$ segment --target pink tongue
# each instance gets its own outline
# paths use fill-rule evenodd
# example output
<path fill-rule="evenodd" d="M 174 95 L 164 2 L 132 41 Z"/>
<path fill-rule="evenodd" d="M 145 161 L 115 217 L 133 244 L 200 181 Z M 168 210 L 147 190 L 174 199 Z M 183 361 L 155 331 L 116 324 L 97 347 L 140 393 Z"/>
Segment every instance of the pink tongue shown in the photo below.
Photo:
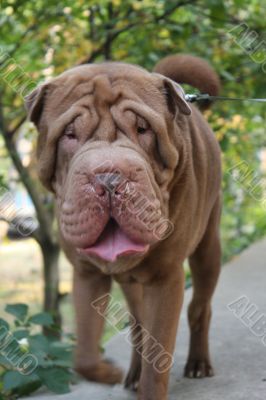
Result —
<path fill-rule="evenodd" d="M 81 251 L 89 255 L 95 255 L 107 261 L 112 262 L 116 260 L 118 256 L 131 254 L 142 253 L 147 252 L 149 245 L 140 244 L 136 243 L 129 239 L 118 225 L 118 224 L 110 222 L 107 226 L 101 236 L 96 243 L 92 246 Z"/>

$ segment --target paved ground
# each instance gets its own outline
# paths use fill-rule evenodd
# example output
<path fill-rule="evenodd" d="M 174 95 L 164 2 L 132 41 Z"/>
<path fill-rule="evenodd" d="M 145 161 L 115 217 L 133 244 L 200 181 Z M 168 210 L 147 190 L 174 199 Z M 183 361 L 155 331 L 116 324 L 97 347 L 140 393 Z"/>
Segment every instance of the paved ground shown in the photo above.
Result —
<path fill-rule="evenodd" d="M 211 331 L 211 346 L 213 362 L 216 373 L 216 377 L 199 380 L 190 380 L 182 377 L 183 367 L 185 363 L 188 346 L 188 331 L 185 310 L 191 296 L 191 289 L 187 290 L 183 312 L 177 341 L 174 366 L 172 370 L 169 392 L 169 400 L 179 399 L 186 400 L 266 400 L 266 325 L 260 329 L 260 322 L 255 325 L 257 336 L 252 332 L 250 327 L 258 319 L 266 315 L 265 289 L 266 285 L 266 239 L 250 247 L 240 256 L 224 267 L 214 301 L 212 326 Z M 43 394 L 29 399 L 34 400 L 132 400 L 136 398 L 133 394 L 126 392 L 119 386 L 112 388 L 94 384 L 83 382 L 73 388 L 72 393 L 61 396 Z M 107 348 L 107 355 L 118 361 L 118 363 L 126 368 L 129 360 L 129 349 L 123 339 L 123 335 L 119 335 L 111 340 Z M 246 317 L 241 320 L 234 315 L 233 311 L 228 309 L 228 305 L 236 300 L 243 296 L 243 303 L 249 301 L 253 304 L 251 313 L 246 313 Z M 261 341 L 264 336 L 265 342 Z"/>

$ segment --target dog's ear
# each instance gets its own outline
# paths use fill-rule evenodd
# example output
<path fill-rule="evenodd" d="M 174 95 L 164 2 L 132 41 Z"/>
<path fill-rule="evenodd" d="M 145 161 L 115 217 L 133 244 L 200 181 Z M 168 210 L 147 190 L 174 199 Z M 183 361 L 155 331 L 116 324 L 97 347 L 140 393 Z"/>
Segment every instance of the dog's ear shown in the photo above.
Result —
<path fill-rule="evenodd" d="M 53 171 L 55 160 L 55 150 L 52 144 L 48 144 L 47 138 L 48 136 L 47 127 L 44 120 L 42 123 L 41 119 L 45 105 L 47 101 L 48 91 L 50 95 L 51 89 L 51 84 L 47 83 L 41 85 L 36 88 L 28 95 L 24 99 L 27 112 L 29 120 L 34 123 L 39 133 L 37 139 L 37 147 L 36 151 L 37 163 L 37 169 L 39 178 L 42 183 L 48 190 L 53 192 L 51 181 L 53 175 Z"/>
<path fill-rule="evenodd" d="M 25 97 L 25 105 L 29 120 L 33 122 L 37 127 L 41 116 L 45 101 L 45 98 L 47 94 L 49 86 L 49 84 L 44 84 L 39 86 L 35 89 L 29 94 Z"/>
<path fill-rule="evenodd" d="M 164 93 L 166 97 L 168 107 L 170 111 L 173 115 L 177 115 L 176 114 L 177 107 L 183 114 L 187 115 L 191 115 L 191 109 L 185 98 L 185 93 L 180 85 L 171 80 L 167 78 L 163 80 L 164 88 Z"/>

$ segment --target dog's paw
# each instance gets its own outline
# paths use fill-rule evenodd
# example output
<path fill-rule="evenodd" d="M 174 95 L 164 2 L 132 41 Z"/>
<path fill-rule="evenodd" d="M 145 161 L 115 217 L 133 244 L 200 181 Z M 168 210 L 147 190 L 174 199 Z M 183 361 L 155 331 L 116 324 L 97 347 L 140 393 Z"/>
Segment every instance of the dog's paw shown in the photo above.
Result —
<path fill-rule="evenodd" d="M 184 376 L 188 378 L 201 378 L 210 377 L 214 376 L 214 372 L 212 367 L 210 363 L 208 361 L 202 360 L 189 360 L 186 365 L 184 371 Z"/>
<path fill-rule="evenodd" d="M 123 371 L 118 367 L 108 360 L 100 361 L 97 365 L 87 366 L 76 366 L 75 370 L 82 376 L 86 379 L 92 381 L 100 383 L 108 384 L 112 385 L 122 383 L 124 375 Z"/>

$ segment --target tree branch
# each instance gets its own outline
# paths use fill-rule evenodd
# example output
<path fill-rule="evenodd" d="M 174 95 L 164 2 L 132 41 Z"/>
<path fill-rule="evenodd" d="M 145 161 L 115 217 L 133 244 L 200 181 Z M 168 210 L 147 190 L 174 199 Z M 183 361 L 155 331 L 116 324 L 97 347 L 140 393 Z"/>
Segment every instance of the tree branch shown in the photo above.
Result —
<path fill-rule="evenodd" d="M 13 137 L 18 130 L 26 120 L 27 118 L 25 114 L 15 126 L 13 129 L 8 131 L 8 135 L 10 138 L 11 141 L 13 139 Z"/>
<path fill-rule="evenodd" d="M 90 54 L 90 56 L 81 62 L 80 65 L 84 64 L 91 63 L 100 55 L 104 53 L 107 48 L 111 49 L 110 48 L 114 40 L 121 34 L 137 26 L 146 24 L 145 25 L 160 21 L 171 15 L 177 8 L 187 5 L 192 4 L 197 2 L 197 0 L 189 0 L 185 1 L 178 1 L 172 6 L 166 10 L 161 15 L 146 21 L 140 20 L 135 21 L 130 23 L 122 28 L 118 29 L 113 29 L 109 31 L 105 41 L 96 49 Z"/>
<path fill-rule="evenodd" d="M 186 1 L 180 1 L 174 4 L 173 6 L 166 10 L 165 11 L 163 14 L 155 18 L 155 21 L 158 22 L 163 19 L 169 16 L 177 9 L 183 6 L 192 4 L 197 2 L 197 0 L 188 0 Z"/>
<path fill-rule="evenodd" d="M 89 33 L 89 37 L 93 42 L 95 39 L 95 11 L 93 6 L 89 8 L 89 15 L 88 19 L 90 32 Z"/>
<path fill-rule="evenodd" d="M 112 2 L 109 2 L 107 6 L 108 12 L 108 22 L 105 27 L 107 33 L 106 38 L 103 49 L 103 53 L 105 58 L 105 60 L 111 60 L 112 56 L 112 47 L 113 39 L 112 30 L 114 27 L 114 25 L 112 21 L 114 16 L 113 6 Z"/>
<path fill-rule="evenodd" d="M 41 229 L 34 234 L 35 238 L 39 241 L 44 240 L 53 241 L 52 220 L 51 216 L 43 204 L 39 194 L 27 168 L 24 167 L 21 160 L 15 145 L 13 141 L 5 127 L 4 121 L 4 117 L 2 108 L 0 106 L 0 134 L 2 134 L 6 148 L 20 177 L 30 196 L 35 208 L 37 217 L 40 225 Z"/>

